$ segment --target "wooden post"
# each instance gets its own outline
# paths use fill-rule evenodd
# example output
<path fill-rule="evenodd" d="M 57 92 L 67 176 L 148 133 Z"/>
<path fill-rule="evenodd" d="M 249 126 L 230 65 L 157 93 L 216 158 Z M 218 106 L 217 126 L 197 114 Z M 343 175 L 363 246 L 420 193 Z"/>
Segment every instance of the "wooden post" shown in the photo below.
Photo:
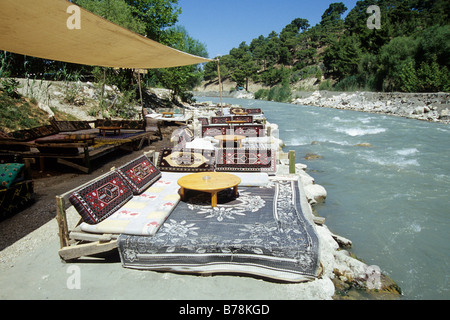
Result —
<path fill-rule="evenodd" d="M 220 71 L 219 58 L 217 58 L 217 67 L 219 83 L 220 100 L 221 110 L 221 115 L 223 115 L 223 110 L 222 93 L 222 89 L 221 78 Z"/>
<path fill-rule="evenodd" d="M 141 110 L 143 111 L 144 106 L 143 103 L 142 91 L 141 84 L 140 71 L 142 70 L 138 69 L 137 68 L 138 74 L 138 81 L 140 96 L 141 106 Z M 142 116 L 143 112 L 141 112 L 141 114 Z"/>
<path fill-rule="evenodd" d="M 103 74 L 103 80 L 101 94 L 100 106 L 103 111 L 104 92 L 105 91 L 106 75 L 106 67 L 104 67 L 103 70 L 104 71 Z"/>
<path fill-rule="evenodd" d="M 65 208 L 65 203 L 63 197 L 59 196 L 56 196 L 56 219 L 58 223 L 59 228 L 60 246 L 61 248 L 65 247 L 69 245 L 69 235 L 68 226 Z"/>
<path fill-rule="evenodd" d="M 89 147 L 87 142 L 84 146 L 84 163 L 87 168 L 87 173 L 91 173 L 92 168 L 91 165 L 90 157 L 89 152 Z"/>
<path fill-rule="evenodd" d="M 295 151 L 291 150 L 290 150 L 288 155 L 289 161 L 289 174 L 295 174 Z"/>

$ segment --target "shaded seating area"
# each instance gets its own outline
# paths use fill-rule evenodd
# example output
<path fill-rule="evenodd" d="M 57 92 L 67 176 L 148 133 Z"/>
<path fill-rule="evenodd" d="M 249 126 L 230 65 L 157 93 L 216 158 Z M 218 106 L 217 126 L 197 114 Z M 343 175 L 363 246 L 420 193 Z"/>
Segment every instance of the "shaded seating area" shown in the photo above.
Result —
<path fill-rule="evenodd" d="M 264 278 L 278 281 L 299 282 L 314 279 L 319 273 L 318 240 L 313 227 L 303 214 L 300 191 L 297 178 L 271 178 L 266 172 L 235 172 L 240 180 L 238 197 L 231 188 L 219 192 L 217 208 L 211 207 L 211 197 L 203 192 L 189 190 L 184 201 L 180 200 L 178 179 L 193 172 L 203 172 L 196 169 L 178 171 L 156 166 L 144 155 L 129 163 L 57 198 L 58 222 L 60 226 L 61 249 L 58 254 L 66 261 L 118 249 L 123 266 L 129 268 L 201 274 L 237 274 Z M 81 218 L 76 227 L 69 231 L 67 224 L 67 211 L 76 212 Z M 67 202 L 71 204 L 67 210 Z"/>
<path fill-rule="evenodd" d="M 133 150 L 138 150 L 142 148 L 144 143 L 150 144 L 155 139 L 161 135 L 159 127 L 147 127 L 143 120 L 119 120 L 99 119 L 95 121 L 59 121 L 52 119 L 50 125 L 42 126 L 26 130 L 15 131 L 9 134 L 3 134 L 0 140 L 0 151 L 8 154 L 37 159 L 40 166 L 41 171 L 45 169 L 45 159 L 56 159 L 57 163 L 74 168 L 86 173 L 90 173 L 92 169 L 92 161 L 118 149 Z"/>
<path fill-rule="evenodd" d="M 262 143 L 253 148 L 248 146 L 224 148 L 211 136 L 202 134 L 202 130 L 194 130 L 190 124 L 174 131 L 172 137 L 173 145 L 165 147 L 153 154 L 144 155 L 76 189 L 57 197 L 57 218 L 60 229 L 61 248 L 59 252 L 62 259 L 69 261 L 113 250 L 118 250 L 122 265 L 127 268 L 200 274 L 236 274 L 287 282 L 300 282 L 317 278 L 319 271 L 318 239 L 312 224 L 304 215 L 305 195 L 301 193 L 297 176 L 277 177 L 278 152 L 270 144 Z M 233 175 L 239 182 L 237 186 L 214 191 L 214 202 L 210 193 L 183 185 L 183 193 L 177 181 L 193 173 L 211 179 L 215 172 Z M 266 127 L 259 123 L 250 123 L 258 132 L 246 131 L 247 138 L 268 140 Z M 67 214 L 80 216 L 80 222 L 69 231 Z"/>

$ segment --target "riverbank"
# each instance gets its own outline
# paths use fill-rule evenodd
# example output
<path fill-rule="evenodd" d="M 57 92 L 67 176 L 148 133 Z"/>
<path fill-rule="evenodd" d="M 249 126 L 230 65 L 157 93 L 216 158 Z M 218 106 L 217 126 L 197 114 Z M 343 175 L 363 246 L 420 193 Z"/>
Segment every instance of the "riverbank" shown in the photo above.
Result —
<path fill-rule="evenodd" d="M 293 104 L 309 105 L 323 107 L 374 113 L 378 113 L 434 122 L 450 123 L 450 94 L 446 93 L 403 93 L 355 92 L 314 91 L 316 92 L 298 92 L 294 94 L 298 97 L 292 101 Z"/>
<path fill-rule="evenodd" d="M 35 188 L 37 195 L 36 204 L 0 224 L 3 236 L 0 245 L 1 256 L 0 263 L 0 282 L 3 289 L 0 298 L 7 299 L 19 298 L 26 299 L 84 298 L 89 297 L 105 299 L 119 298 L 126 299 L 153 299 L 157 298 L 178 299 L 192 299 L 191 290 L 181 290 L 181 288 L 197 288 L 195 299 L 335 299 L 346 298 L 361 299 L 365 298 L 376 299 L 398 298 L 398 287 L 394 282 L 383 275 L 381 271 L 354 258 L 345 248 L 352 243 L 348 240 L 332 233 L 320 218 L 313 219 L 320 239 L 321 265 L 322 272 L 319 278 L 311 282 L 299 284 L 280 285 L 244 277 L 201 277 L 150 272 L 131 271 L 121 267 L 116 257 L 108 261 L 93 261 L 70 264 L 61 263 L 57 255 L 58 246 L 57 225 L 54 219 L 55 213 L 55 195 L 61 194 L 107 171 L 113 166 L 118 167 L 138 156 L 134 153 L 124 155 L 119 154 L 102 162 L 90 176 L 71 172 L 54 174 L 47 172 L 47 176 L 35 179 Z M 305 172 L 306 166 L 297 163 L 297 172 L 301 181 L 301 187 L 309 202 L 304 204 L 307 207 L 327 196 L 322 187 L 314 183 L 314 179 Z M 79 267 L 82 273 L 82 290 L 74 291 L 65 286 L 71 266 Z M 171 131 L 164 131 L 164 141 L 145 148 L 144 151 L 157 150 L 170 139 Z M 145 280 L 151 283 L 152 289 L 145 288 L 137 289 L 138 284 Z M 280 167 L 280 174 L 287 174 L 289 168 L 285 165 Z M 111 282 L 106 278 L 97 278 L 100 273 L 117 280 Z M 380 286 L 383 293 L 373 297 L 372 293 Z M 223 288 L 233 285 L 233 290 L 229 292 Z"/>
<path fill-rule="evenodd" d="M 293 98 L 291 104 L 306 105 L 364 112 L 384 114 L 433 122 L 450 123 L 450 93 L 425 93 L 371 92 L 347 92 L 325 91 L 294 91 L 292 94 Z M 254 94 L 243 91 L 236 91 L 231 93 L 227 92 L 223 92 L 223 97 L 254 99 Z M 194 91 L 194 95 L 208 97 L 215 97 L 219 96 L 219 92 L 215 91 L 201 92 Z"/>

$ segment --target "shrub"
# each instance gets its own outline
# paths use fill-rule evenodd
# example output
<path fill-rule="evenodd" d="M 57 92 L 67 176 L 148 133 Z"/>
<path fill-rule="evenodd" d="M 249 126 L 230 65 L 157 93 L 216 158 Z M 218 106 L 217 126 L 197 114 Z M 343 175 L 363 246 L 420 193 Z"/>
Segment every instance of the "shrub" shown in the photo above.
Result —
<path fill-rule="evenodd" d="M 21 96 L 17 93 L 17 89 L 20 87 L 20 83 L 17 80 L 13 79 L 3 79 L 1 82 L 4 91 L 9 97 L 14 98 L 18 98 Z"/>
<path fill-rule="evenodd" d="M 259 99 L 263 100 L 267 98 L 268 94 L 268 90 L 264 89 L 259 89 L 255 94 L 255 99 Z"/>
<path fill-rule="evenodd" d="M 331 82 L 328 78 L 327 80 L 324 81 L 320 84 L 319 89 L 320 90 L 328 90 L 328 91 L 333 89 Z"/>

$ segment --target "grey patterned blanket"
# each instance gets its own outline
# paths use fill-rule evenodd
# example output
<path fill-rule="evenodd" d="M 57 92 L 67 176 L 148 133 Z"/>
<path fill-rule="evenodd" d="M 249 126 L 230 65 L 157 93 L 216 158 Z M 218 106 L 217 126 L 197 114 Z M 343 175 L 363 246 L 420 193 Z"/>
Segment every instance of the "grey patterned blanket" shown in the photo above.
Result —
<path fill-rule="evenodd" d="M 194 273 L 237 273 L 283 281 L 295 282 L 311 280 L 317 276 L 318 264 L 318 238 L 314 228 L 304 216 L 300 205 L 298 181 L 270 181 L 266 187 L 239 187 L 239 197 L 234 197 L 231 189 L 218 193 L 218 207 L 211 208 L 209 194 L 189 191 L 186 202 L 180 202 L 154 237 L 122 235 L 119 238 L 119 250 L 123 266 L 131 268 Z"/>

